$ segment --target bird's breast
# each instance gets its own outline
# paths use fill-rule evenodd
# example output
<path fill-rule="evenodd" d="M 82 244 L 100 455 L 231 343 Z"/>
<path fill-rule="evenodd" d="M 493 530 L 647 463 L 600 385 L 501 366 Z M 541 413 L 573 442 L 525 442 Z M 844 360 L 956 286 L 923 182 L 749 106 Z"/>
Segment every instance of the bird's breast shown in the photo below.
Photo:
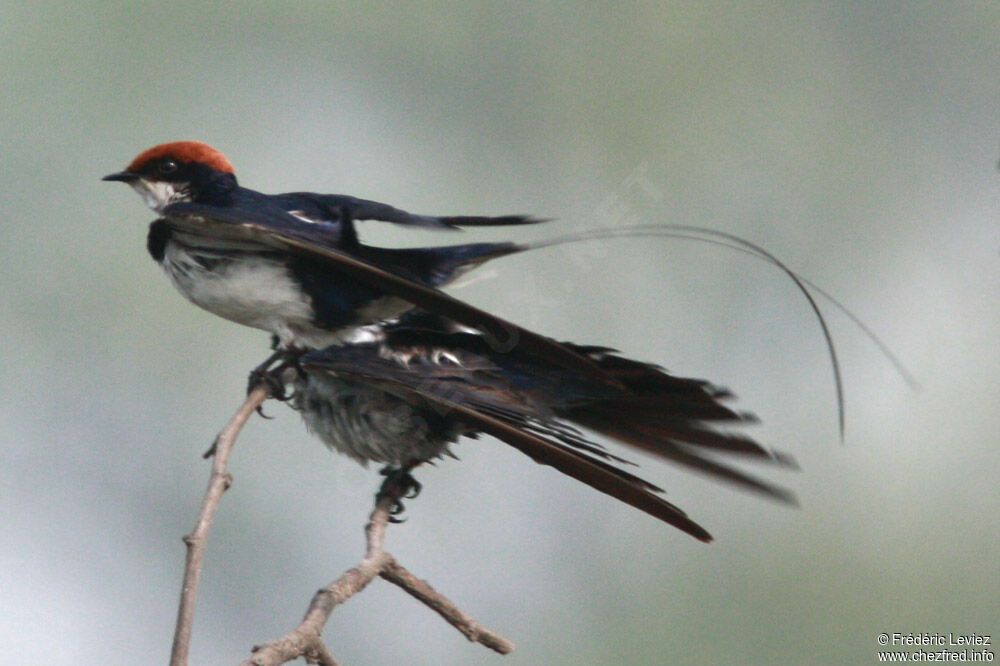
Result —
<path fill-rule="evenodd" d="M 267 331 L 277 336 L 283 348 L 314 349 L 353 340 L 361 328 L 399 315 L 412 307 L 409 303 L 358 283 L 347 276 L 327 266 L 299 260 L 273 248 L 244 239 L 217 238 L 170 229 L 158 229 L 154 226 L 150 235 L 150 252 L 159 262 L 178 291 L 196 305 L 216 315 L 237 323 Z"/>
<path fill-rule="evenodd" d="M 185 243 L 172 238 L 165 246 L 161 265 L 178 291 L 196 305 L 216 315 L 237 323 L 275 333 L 285 343 L 290 343 L 301 334 L 324 338 L 323 343 L 330 333 L 316 329 L 313 323 L 313 310 L 310 298 L 297 282 L 283 259 L 273 252 L 246 248 Z"/>
<path fill-rule="evenodd" d="M 464 429 L 461 425 L 377 387 L 343 379 L 331 374 L 308 373 L 297 383 L 293 404 L 300 412 L 309 430 L 321 438 L 328 447 L 363 463 L 374 462 L 399 466 L 415 460 L 426 461 L 441 455 L 446 451 L 449 443 L 454 442 Z"/>

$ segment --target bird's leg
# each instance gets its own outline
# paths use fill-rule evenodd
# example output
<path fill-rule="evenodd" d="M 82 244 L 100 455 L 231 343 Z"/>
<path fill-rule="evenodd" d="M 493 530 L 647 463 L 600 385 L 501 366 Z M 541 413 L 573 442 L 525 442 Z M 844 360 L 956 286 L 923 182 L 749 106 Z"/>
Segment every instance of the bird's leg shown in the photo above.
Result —
<path fill-rule="evenodd" d="M 421 461 L 411 461 L 399 467 L 388 466 L 379 471 L 385 478 L 376 496 L 376 503 L 388 498 L 392 500 L 389 522 L 398 523 L 405 521 L 399 517 L 405 510 L 403 499 L 415 499 L 423 487 L 410 473 Z"/>
<path fill-rule="evenodd" d="M 287 401 L 291 397 L 288 393 L 282 376 L 288 367 L 298 368 L 299 354 L 288 350 L 279 349 L 269 356 L 266 360 L 251 371 L 248 378 L 247 393 L 251 392 L 263 384 L 267 388 L 270 397 L 279 401 Z M 258 407 L 256 412 L 265 418 L 270 418 L 263 413 L 262 407 Z"/>
<path fill-rule="evenodd" d="M 284 387 L 277 378 L 271 367 L 279 360 L 286 360 L 288 352 L 281 350 L 276 350 L 262 363 L 251 370 L 248 378 L 247 393 L 250 393 L 263 383 L 268 385 L 271 390 L 271 394 L 277 396 L 284 396 Z"/>

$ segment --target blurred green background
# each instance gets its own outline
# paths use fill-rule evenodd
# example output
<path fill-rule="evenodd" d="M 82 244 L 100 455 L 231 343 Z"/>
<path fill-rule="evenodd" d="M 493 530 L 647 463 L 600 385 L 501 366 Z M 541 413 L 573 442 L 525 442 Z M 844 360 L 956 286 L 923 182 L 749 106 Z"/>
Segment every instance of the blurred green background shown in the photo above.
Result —
<path fill-rule="evenodd" d="M 771 267 L 739 254 L 682 241 L 618 241 L 540 251 L 498 261 L 454 294 L 555 337 L 602 344 L 731 387 L 763 421 L 752 434 L 798 458 L 802 472 L 761 471 L 797 491 L 803 507 L 790 510 L 645 459 L 641 470 L 717 537 L 704 546 L 486 439 L 459 445 L 458 456 L 420 474 L 425 490 L 387 540 L 389 550 L 475 617 L 518 643 L 504 659 L 466 641 L 428 610 L 382 581 L 334 613 L 325 637 L 345 664 L 536 664 L 875 663 L 879 632 L 1000 633 L 998 443 L 1000 233 L 997 229 L 1000 143 L 1000 4 L 989 2 L 823 2 L 687 3 L 233 3 L 3 2 L 0 26 L 0 201 L 0 377 L 0 639 L 4 663 L 130 664 L 167 662 L 183 559 L 180 537 L 192 528 L 209 469 L 200 456 L 241 399 L 247 370 L 265 356 L 267 335 L 201 313 L 175 293 L 143 249 L 150 213 L 126 187 L 98 182 L 154 143 L 183 139 L 205 140 L 226 153 L 246 186 L 273 192 L 301 189 L 348 193 L 435 215 L 529 213 L 557 220 L 531 230 L 466 231 L 461 240 L 546 237 L 605 226 L 657 222 L 707 225 L 754 240 L 833 293 L 886 339 L 923 385 L 914 393 L 852 322 L 827 306 L 846 380 L 847 433 L 839 444 L 831 370 L 818 327 L 791 283 Z M 284 405 L 249 424 L 233 455 L 234 486 L 225 497 L 209 547 L 191 657 L 196 664 L 237 663 L 254 644 L 283 634 L 298 622 L 312 592 L 359 560 L 364 523 L 379 476 L 325 450 Z M 438 244 L 460 237 L 367 225 L 365 240 L 392 245 Z"/>

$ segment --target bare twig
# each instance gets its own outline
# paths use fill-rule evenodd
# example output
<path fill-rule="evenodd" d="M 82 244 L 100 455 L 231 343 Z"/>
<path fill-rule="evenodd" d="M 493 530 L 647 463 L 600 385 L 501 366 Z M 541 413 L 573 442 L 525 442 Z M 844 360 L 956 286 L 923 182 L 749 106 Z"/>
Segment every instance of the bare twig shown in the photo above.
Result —
<path fill-rule="evenodd" d="M 425 581 L 417 578 L 392 558 L 379 575 L 384 579 L 395 584 L 425 605 L 436 612 L 465 636 L 470 642 L 477 642 L 501 654 L 507 654 L 513 651 L 515 645 L 504 637 L 488 629 L 462 611 L 446 598 L 435 590 Z"/>
<path fill-rule="evenodd" d="M 170 666 L 187 666 L 195 605 L 207 538 L 211 528 L 213 518 L 223 494 L 231 484 L 231 478 L 227 471 L 227 464 L 230 452 L 241 429 L 254 412 L 269 396 L 268 388 L 262 385 L 249 393 L 242 405 L 219 434 L 210 450 L 214 457 L 211 475 L 195 529 L 183 539 L 187 549 L 185 571 L 170 662 Z"/>
<path fill-rule="evenodd" d="M 378 500 L 366 527 L 366 554 L 361 562 L 315 594 L 300 625 L 286 636 L 265 645 L 254 648 L 252 657 L 240 666 L 274 666 L 305 657 L 307 661 L 325 666 L 337 666 L 337 662 L 322 640 L 322 631 L 334 608 L 358 593 L 378 576 L 393 583 L 436 612 L 469 639 L 502 654 L 510 653 L 515 647 L 509 640 L 485 628 L 425 582 L 414 576 L 383 549 L 385 533 L 396 499 L 387 495 Z M 207 455 L 214 456 L 212 471 L 195 529 L 183 539 L 188 551 L 170 666 L 187 666 L 195 604 L 207 539 L 222 496 L 231 484 L 227 463 L 236 438 L 247 421 L 270 395 L 268 387 L 263 384 L 253 390 L 217 437 Z"/>
<path fill-rule="evenodd" d="M 334 608 L 365 588 L 377 575 L 397 585 L 440 615 L 470 640 L 481 644 L 501 654 L 507 654 L 515 648 L 511 641 L 487 629 L 463 612 L 424 581 L 418 579 L 398 563 L 393 556 L 383 550 L 384 536 L 394 499 L 387 497 L 378 501 L 366 527 L 367 547 L 365 558 L 356 566 L 315 594 L 303 620 L 297 628 L 285 636 L 262 646 L 255 647 L 251 658 L 239 666 L 278 666 L 303 656 L 325 666 L 337 665 L 322 641 L 322 630 Z"/>

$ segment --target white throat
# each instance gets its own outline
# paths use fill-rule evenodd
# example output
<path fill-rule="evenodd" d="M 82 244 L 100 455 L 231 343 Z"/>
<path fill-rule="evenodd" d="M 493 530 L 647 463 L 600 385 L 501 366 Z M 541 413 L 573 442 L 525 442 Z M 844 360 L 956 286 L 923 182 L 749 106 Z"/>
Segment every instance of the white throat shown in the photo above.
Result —
<path fill-rule="evenodd" d="M 187 199 L 187 188 L 185 183 L 173 183 L 165 181 L 152 181 L 144 178 L 140 178 L 130 183 L 133 188 L 142 198 L 146 205 L 156 212 L 161 213 L 163 208 L 170 204 Z"/>

